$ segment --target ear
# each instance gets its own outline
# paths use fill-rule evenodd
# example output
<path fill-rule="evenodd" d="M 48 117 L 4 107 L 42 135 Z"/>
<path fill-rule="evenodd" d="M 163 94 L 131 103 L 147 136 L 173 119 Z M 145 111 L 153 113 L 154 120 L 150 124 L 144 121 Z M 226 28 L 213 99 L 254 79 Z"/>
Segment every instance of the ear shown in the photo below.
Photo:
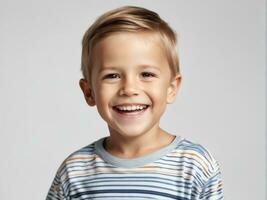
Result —
<path fill-rule="evenodd" d="M 167 90 L 167 103 L 170 104 L 174 102 L 177 94 L 178 92 L 179 87 L 181 83 L 182 77 L 180 74 L 177 74 L 171 81 L 169 86 Z"/>
<path fill-rule="evenodd" d="M 80 79 L 79 84 L 82 91 L 84 95 L 86 101 L 89 106 L 95 106 L 95 100 L 94 96 L 93 91 L 90 87 L 86 79 Z"/>

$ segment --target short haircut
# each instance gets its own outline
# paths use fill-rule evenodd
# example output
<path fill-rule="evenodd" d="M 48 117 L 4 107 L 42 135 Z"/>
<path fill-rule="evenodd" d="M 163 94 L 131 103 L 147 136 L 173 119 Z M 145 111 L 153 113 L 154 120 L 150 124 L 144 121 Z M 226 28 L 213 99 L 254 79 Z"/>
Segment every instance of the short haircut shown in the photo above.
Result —
<path fill-rule="evenodd" d="M 131 32 L 135 33 L 142 32 L 147 32 L 156 33 L 162 41 L 164 51 L 165 51 L 172 75 L 174 76 L 180 72 L 179 65 L 179 61 L 176 46 L 177 41 L 176 34 L 164 20 L 162 20 L 158 14 L 150 10 L 144 8 L 133 6 L 124 6 L 105 13 L 98 18 L 89 28 L 85 33 L 83 37 L 82 44 L 81 70 L 84 77 L 91 85 L 91 75 L 93 64 L 93 49 L 96 43 L 102 39 L 111 35 L 111 34 L 125 32 Z"/>

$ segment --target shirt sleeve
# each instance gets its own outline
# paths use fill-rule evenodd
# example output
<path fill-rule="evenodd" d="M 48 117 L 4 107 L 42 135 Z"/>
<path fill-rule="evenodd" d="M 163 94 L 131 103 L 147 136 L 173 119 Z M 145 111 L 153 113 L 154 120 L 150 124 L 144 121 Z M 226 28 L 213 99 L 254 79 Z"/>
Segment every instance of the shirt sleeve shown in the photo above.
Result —
<path fill-rule="evenodd" d="M 57 173 L 48 192 L 46 199 L 47 200 L 67 200 L 67 199 L 64 194 L 63 188 L 58 173 Z"/>
<path fill-rule="evenodd" d="M 221 200 L 225 198 L 223 198 L 222 181 L 221 174 L 218 162 L 216 161 L 214 161 L 214 165 L 212 166 L 213 170 L 213 172 L 212 174 L 205 184 L 202 191 L 200 196 L 200 200 Z"/>

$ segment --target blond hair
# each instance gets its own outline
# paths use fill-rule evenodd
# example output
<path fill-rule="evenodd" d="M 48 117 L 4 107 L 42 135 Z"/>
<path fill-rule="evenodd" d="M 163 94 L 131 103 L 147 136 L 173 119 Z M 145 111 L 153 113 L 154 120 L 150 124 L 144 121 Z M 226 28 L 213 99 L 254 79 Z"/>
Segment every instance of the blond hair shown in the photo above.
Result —
<path fill-rule="evenodd" d="M 132 6 L 125 6 L 110 11 L 100 16 L 89 28 L 85 33 L 83 37 L 82 44 L 81 70 L 84 77 L 91 85 L 91 74 L 93 63 L 93 49 L 96 43 L 102 39 L 114 33 L 123 32 L 148 32 L 155 33 L 159 35 L 163 45 L 172 74 L 173 75 L 180 73 L 179 66 L 179 61 L 176 46 L 177 41 L 175 32 L 171 29 L 167 23 L 160 18 L 158 14 L 150 10 L 144 8 Z"/>

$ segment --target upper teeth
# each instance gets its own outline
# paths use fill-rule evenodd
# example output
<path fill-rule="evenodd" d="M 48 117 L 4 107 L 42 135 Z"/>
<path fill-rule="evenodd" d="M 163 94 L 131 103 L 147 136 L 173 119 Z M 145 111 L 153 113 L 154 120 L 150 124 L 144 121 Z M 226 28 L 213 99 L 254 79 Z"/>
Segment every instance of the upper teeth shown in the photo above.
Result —
<path fill-rule="evenodd" d="M 147 107 L 146 105 L 132 105 L 128 106 L 116 106 L 117 109 L 122 110 L 126 110 L 130 111 L 135 110 L 141 110 Z"/>

